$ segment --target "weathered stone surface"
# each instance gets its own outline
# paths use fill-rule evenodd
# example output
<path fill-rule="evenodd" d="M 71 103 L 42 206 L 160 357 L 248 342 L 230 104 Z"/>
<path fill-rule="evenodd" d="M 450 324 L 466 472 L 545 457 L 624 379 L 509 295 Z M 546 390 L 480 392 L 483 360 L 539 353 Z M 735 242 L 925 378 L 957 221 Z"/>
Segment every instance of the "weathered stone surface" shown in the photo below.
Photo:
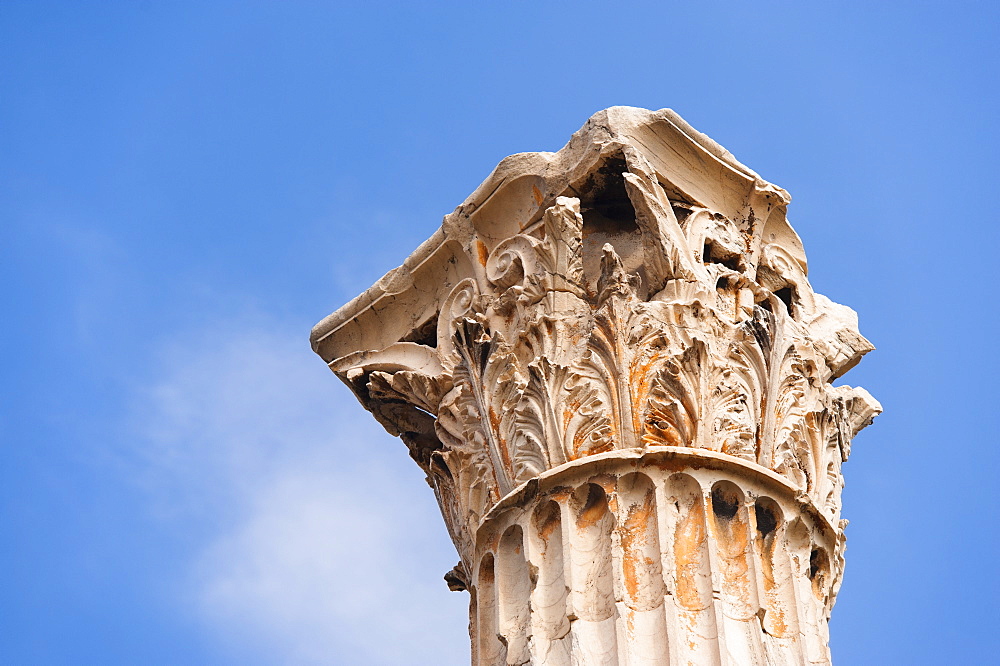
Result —
<path fill-rule="evenodd" d="M 475 664 L 828 664 L 827 622 L 842 575 L 844 540 L 840 515 L 841 471 L 852 437 L 882 409 L 865 390 L 831 384 L 873 347 L 858 331 L 854 312 L 812 291 L 801 241 L 785 219 L 789 194 L 761 178 L 672 112 L 616 107 L 598 113 L 558 152 L 509 156 L 403 265 L 314 328 L 312 346 L 389 432 L 402 438 L 433 488 L 462 561 L 447 577 L 449 586 L 471 592 L 473 659 Z"/>

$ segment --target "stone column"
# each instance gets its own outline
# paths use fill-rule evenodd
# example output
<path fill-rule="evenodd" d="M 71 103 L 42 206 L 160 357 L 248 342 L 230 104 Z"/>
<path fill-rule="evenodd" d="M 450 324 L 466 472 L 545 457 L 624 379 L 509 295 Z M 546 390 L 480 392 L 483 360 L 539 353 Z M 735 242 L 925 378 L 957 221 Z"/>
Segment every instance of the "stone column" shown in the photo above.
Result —
<path fill-rule="evenodd" d="M 853 436 L 881 410 L 866 390 L 832 384 L 873 347 L 858 331 L 855 313 L 812 291 L 801 242 L 786 220 L 788 193 L 763 179 L 672 112 L 615 107 L 594 115 L 560 152 L 519 154 L 507 158 L 405 263 L 314 328 L 312 346 L 389 432 L 401 436 L 435 493 L 461 561 L 446 577 L 453 589 L 468 589 L 474 665 L 829 664 L 827 623 L 843 571 L 844 523 L 840 518 L 841 470 Z"/>

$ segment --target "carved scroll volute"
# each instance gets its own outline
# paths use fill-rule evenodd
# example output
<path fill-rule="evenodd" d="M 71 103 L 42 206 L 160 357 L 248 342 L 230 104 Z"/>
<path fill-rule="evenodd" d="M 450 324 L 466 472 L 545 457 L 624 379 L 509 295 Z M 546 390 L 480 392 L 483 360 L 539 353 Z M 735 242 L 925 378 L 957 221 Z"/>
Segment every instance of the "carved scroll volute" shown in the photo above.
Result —
<path fill-rule="evenodd" d="M 515 458 L 534 461 L 511 471 L 513 480 L 522 482 L 540 460 L 549 466 L 560 464 L 584 451 L 588 454 L 603 449 L 609 439 L 599 420 L 589 420 L 582 433 L 573 421 L 591 414 L 603 404 L 591 387 L 570 372 L 566 364 L 583 354 L 576 322 L 584 311 L 589 312 L 584 300 L 582 257 L 582 219 L 579 199 L 559 196 L 554 205 L 545 210 L 536 231 L 540 238 L 524 233 L 500 243 L 489 256 L 486 266 L 486 276 L 497 289 L 496 312 L 507 316 L 516 310 L 515 350 L 508 360 L 510 369 L 507 385 L 516 387 L 517 397 L 512 393 L 499 425 L 513 465 Z M 578 440 L 575 444 L 564 445 L 564 440 Z M 502 390 L 498 385 L 487 390 Z"/>
<path fill-rule="evenodd" d="M 486 266 L 486 274 L 491 283 L 501 290 L 505 290 L 518 285 L 522 285 L 527 277 L 538 275 L 538 269 L 535 259 L 535 248 L 543 243 L 539 240 L 523 234 L 519 234 L 499 243 L 488 258 Z"/>
<path fill-rule="evenodd" d="M 442 362 L 446 363 L 455 351 L 453 338 L 457 322 L 474 308 L 475 303 L 480 299 L 480 292 L 478 284 L 474 278 L 465 278 L 458 283 L 444 300 L 438 317 L 437 332 L 437 349 Z"/>
<path fill-rule="evenodd" d="M 525 234 L 519 234 L 500 243 L 489 256 L 486 266 L 487 279 L 502 291 L 512 292 L 521 307 L 531 306 L 546 297 L 545 310 L 551 314 L 561 313 L 576 304 L 570 299 L 559 297 L 562 293 L 578 299 L 584 295 L 581 246 L 583 221 L 578 198 L 558 197 L 555 204 L 543 213 L 541 228 L 542 239 Z"/>

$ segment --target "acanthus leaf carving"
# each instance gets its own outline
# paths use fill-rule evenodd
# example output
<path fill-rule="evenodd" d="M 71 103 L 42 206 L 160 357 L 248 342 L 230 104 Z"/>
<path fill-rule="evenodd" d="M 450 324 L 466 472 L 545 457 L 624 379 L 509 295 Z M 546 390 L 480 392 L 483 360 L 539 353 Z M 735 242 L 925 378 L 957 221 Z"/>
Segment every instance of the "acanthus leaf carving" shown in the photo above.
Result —
<path fill-rule="evenodd" d="M 773 430 L 769 433 L 768 444 L 761 453 L 762 462 L 788 477 L 803 490 L 807 491 L 814 482 L 807 462 L 810 448 L 808 444 L 809 428 L 806 419 L 808 411 L 806 400 L 810 393 L 807 379 L 810 375 L 801 357 L 793 348 L 789 348 L 777 369 L 778 384 L 774 393 L 773 416 Z"/>
<path fill-rule="evenodd" d="M 588 350 L 580 364 L 570 369 L 565 386 L 567 393 L 562 413 L 565 446 L 568 459 L 572 460 L 614 449 L 617 432 L 614 426 L 610 408 L 612 401 L 605 380 L 596 370 L 593 351 Z"/>
<path fill-rule="evenodd" d="M 545 444 L 544 423 L 537 405 L 525 392 L 528 382 L 520 370 L 515 356 L 508 350 L 490 360 L 486 381 L 491 390 L 488 394 L 490 419 L 494 426 L 501 446 L 502 458 L 507 466 L 513 487 L 539 475 L 549 467 Z"/>
<path fill-rule="evenodd" d="M 498 414 L 490 398 L 493 387 L 487 383 L 492 374 L 489 370 L 496 367 L 495 359 L 491 367 L 491 358 L 500 344 L 496 335 L 491 335 L 480 321 L 463 316 L 455 328 L 454 345 L 459 361 L 454 365 L 453 380 L 461 387 L 463 408 L 460 413 L 464 420 L 464 431 L 475 437 L 475 443 L 484 448 L 491 463 L 493 478 L 499 499 L 513 489 L 508 452 L 503 448 L 497 431 L 498 423 Z"/>
<path fill-rule="evenodd" d="M 737 339 L 730 344 L 727 354 L 713 363 L 713 377 L 710 385 L 712 392 L 712 421 L 714 448 L 746 460 L 757 461 L 760 457 L 761 435 L 760 431 L 762 402 L 767 374 L 766 362 L 756 338 L 742 327 L 736 330 Z"/>
<path fill-rule="evenodd" d="M 369 377 L 368 391 L 371 398 L 404 400 L 430 414 L 436 414 L 443 397 L 451 388 L 450 376 L 446 375 L 431 376 L 413 371 L 398 371 L 393 373 L 381 371 L 373 371 Z"/>
<path fill-rule="evenodd" d="M 637 381 L 634 386 L 641 387 L 648 382 L 649 388 L 643 400 L 646 406 L 645 417 L 642 422 L 642 445 L 694 446 L 696 441 L 699 420 L 698 399 L 700 388 L 701 369 L 705 360 L 704 345 L 696 341 L 677 356 L 653 362 L 659 366 L 646 381 Z"/>

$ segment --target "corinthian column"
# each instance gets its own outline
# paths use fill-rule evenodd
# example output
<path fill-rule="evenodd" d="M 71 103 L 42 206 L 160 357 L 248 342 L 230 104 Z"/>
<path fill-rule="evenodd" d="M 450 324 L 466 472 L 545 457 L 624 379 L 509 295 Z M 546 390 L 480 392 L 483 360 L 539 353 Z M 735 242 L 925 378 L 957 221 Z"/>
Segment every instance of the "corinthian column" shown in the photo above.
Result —
<path fill-rule="evenodd" d="M 434 491 L 461 561 L 446 577 L 453 589 L 468 589 L 474 665 L 829 664 L 827 622 L 843 572 L 844 522 L 840 519 L 841 469 L 853 436 L 881 410 L 866 390 L 832 384 L 873 347 L 858 332 L 855 312 L 812 291 L 801 242 L 786 220 L 787 192 L 765 181 L 673 112 L 615 107 L 594 115 L 560 152 L 520 154 L 507 158 L 406 262 L 314 328 L 312 346 L 390 434 L 400 435 Z"/>

